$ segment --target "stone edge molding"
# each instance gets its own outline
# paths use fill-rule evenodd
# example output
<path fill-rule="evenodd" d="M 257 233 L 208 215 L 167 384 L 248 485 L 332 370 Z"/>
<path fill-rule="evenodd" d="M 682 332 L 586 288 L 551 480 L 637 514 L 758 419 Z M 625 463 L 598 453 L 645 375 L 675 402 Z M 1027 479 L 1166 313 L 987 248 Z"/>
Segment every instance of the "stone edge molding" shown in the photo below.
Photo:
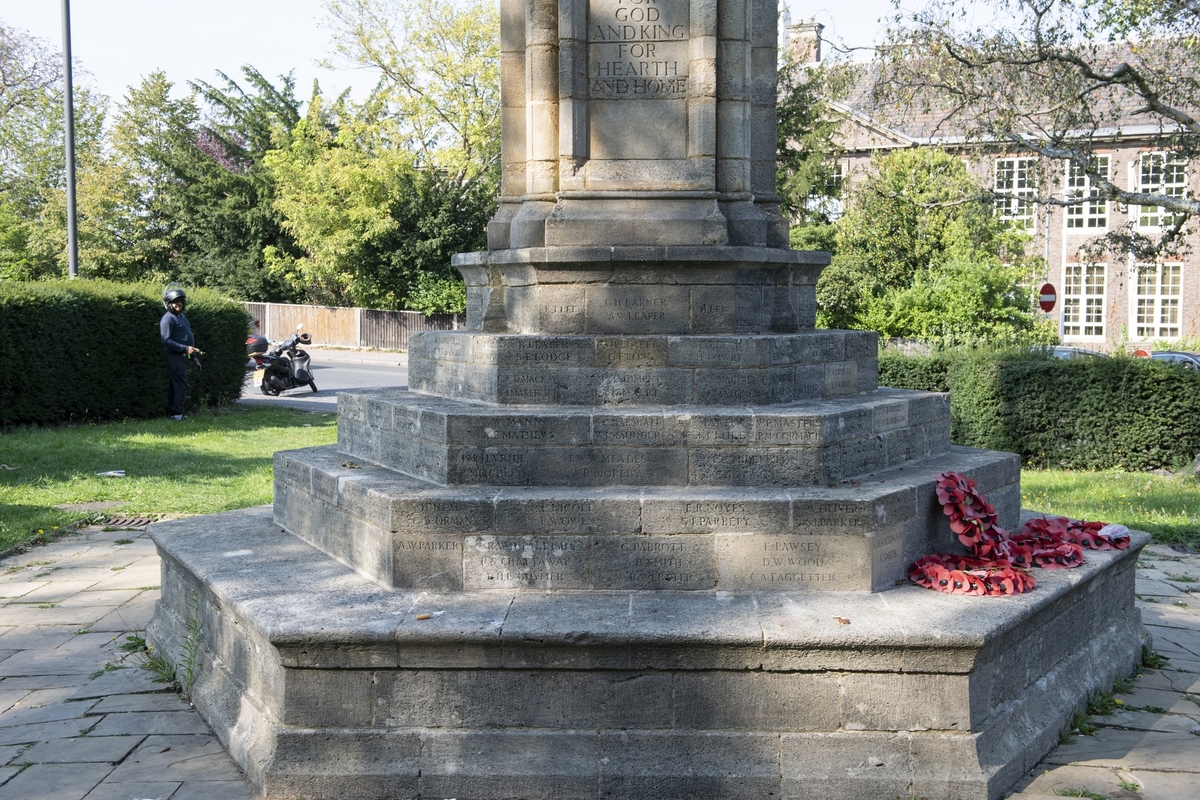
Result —
<path fill-rule="evenodd" d="M 938 595 L 911 585 L 878 594 L 559 592 L 396 592 L 381 588 L 277 527 L 266 507 L 153 525 L 163 562 L 163 595 L 147 636 L 173 656 L 187 647 L 187 622 L 198 607 L 202 631 L 196 705 L 249 777 L 272 798 L 463 798 L 738 797 L 775 796 L 837 800 L 901 796 L 995 798 L 1058 743 L 1059 730 L 1091 693 L 1134 668 L 1146 637 L 1132 602 L 1137 554 L 1150 537 L 1137 532 L 1128 551 L 1090 552 L 1078 570 L 1038 571 L 1039 588 L 1030 594 L 1002 599 Z"/>

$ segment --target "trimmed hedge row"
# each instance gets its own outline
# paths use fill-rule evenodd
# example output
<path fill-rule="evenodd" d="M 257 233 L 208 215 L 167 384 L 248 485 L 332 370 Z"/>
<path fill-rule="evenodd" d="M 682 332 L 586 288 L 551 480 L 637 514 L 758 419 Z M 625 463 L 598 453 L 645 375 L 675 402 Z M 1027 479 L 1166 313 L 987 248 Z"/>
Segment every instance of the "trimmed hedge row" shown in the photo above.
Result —
<path fill-rule="evenodd" d="M 43 282 L 0 282 L 0 425 L 153 417 L 166 414 L 167 376 L 158 324 L 163 312 L 160 287 L 144 284 L 131 285 L 89 280 Z M 189 405 L 229 402 L 240 396 L 244 376 L 247 313 L 241 305 L 204 290 L 189 290 L 187 312 L 198 346 L 204 351 L 201 369 L 189 368 Z"/>
<path fill-rule="evenodd" d="M 1177 468 L 1200 454 L 1200 373 L 1147 359 L 1121 357 L 1057 359 L 1041 352 L 1012 351 L 908 356 L 885 352 L 880 359 L 880 384 L 893 387 L 951 392 L 952 440 L 955 444 L 1019 453 L 1027 463 L 1040 466 L 1080 469 L 1124 468 L 1131 470 Z"/>

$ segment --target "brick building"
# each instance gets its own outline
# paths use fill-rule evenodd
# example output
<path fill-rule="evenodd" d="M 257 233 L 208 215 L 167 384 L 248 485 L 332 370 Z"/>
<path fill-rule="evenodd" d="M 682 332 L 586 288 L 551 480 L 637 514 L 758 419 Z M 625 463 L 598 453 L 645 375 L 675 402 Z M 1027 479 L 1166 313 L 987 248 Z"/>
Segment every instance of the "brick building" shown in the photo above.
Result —
<path fill-rule="evenodd" d="M 1192 225 L 1179 255 L 1141 264 L 1130 257 L 1113 257 L 1093 263 L 1079 252 L 1084 243 L 1130 222 L 1139 233 L 1154 236 L 1173 219 L 1169 211 L 1155 206 L 1124 206 L 1102 199 L 1069 206 L 1032 202 L 1041 193 L 1063 198 L 1089 195 L 1088 177 L 1058 161 L 1044 160 L 1033 154 L 1008 152 L 995 144 L 967 140 L 942 124 L 938 115 L 873 106 L 865 84 L 837 106 L 846 118 L 840 134 L 844 150 L 837 165 L 847 187 L 867 172 L 874 156 L 898 148 L 936 146 L 961 154 L 981 182 L 1009 196 L 997 201 L 997 213 L 1027 229 L 1034 239 L 1033 252 L 1045 257 L 1045 274 L 1034 280 L 1054 285 L 1058 300 L 1051 315 L 1065 344 L 1103 350 L 1136 349 L 1153 343 L 1194 347 L 1200 336 L 1200 235 Z M 1119 127 L 1094 138 L 1093 150 L 1100 166 L 1119 187 L 1191 196 L 1200 188 L 1200 165 L 1175 160 L 1154 145 L 1161 128 L 1130 116 Z M 789 28 L 789 47 L 819 61 L 820 24 L 809 22 Z"/>

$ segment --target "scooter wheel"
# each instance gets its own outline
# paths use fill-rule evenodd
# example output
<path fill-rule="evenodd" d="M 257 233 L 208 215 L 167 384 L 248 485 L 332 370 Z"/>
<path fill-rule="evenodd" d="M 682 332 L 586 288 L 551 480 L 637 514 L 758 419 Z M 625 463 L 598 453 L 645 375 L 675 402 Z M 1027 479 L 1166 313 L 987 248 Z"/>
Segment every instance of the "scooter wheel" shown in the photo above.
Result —
<path fill-rule="evenodd" d="M 317 392 L 318 390 L 317 386 L 314 381 L 310 380 L 308 384 L 311 389 L 312 392 Z"/>
<path fill-rule="evenodd" d="M 281 392 L 269 383 L 266 379 L 263 379 L 260 387 L 263 394 L 269 396 L 278 396 Z"/>

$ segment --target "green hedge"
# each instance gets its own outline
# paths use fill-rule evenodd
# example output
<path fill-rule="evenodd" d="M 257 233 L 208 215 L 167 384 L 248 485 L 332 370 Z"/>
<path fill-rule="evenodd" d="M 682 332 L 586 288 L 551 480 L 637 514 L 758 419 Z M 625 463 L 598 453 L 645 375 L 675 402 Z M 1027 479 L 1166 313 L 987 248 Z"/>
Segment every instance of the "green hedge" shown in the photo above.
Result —
<path fill-rule="evenodd" d="M 1200 373 L 1138 357 L 1055 359 L 1039 352 L 1013 351 L 906 356 L 886 352 L 880 359 L 880 385 L 951 392 L 952 438 L 954 444 L 1016 452 L 1032 465 L 1078 469 L 1123 468 L 1133 470 L 1176 468 L 1200 454 Z"/>
<path fill-rule="evenodd" d="M 44 282 L 0 282 L 0 425 L 152 417 L 166 414 L 167 377 L 158 323 L 163 313 L 161 287 L 142 284 L 131 285 L 88 280 Z M 189 290 L 187 313 L 198 345 L 204 353 L 201 369 L 190 368 L 189 405 L 229 402 L 240 396 L 244 376 L 247 313 L 241 305 L 204 290 Z"/>

